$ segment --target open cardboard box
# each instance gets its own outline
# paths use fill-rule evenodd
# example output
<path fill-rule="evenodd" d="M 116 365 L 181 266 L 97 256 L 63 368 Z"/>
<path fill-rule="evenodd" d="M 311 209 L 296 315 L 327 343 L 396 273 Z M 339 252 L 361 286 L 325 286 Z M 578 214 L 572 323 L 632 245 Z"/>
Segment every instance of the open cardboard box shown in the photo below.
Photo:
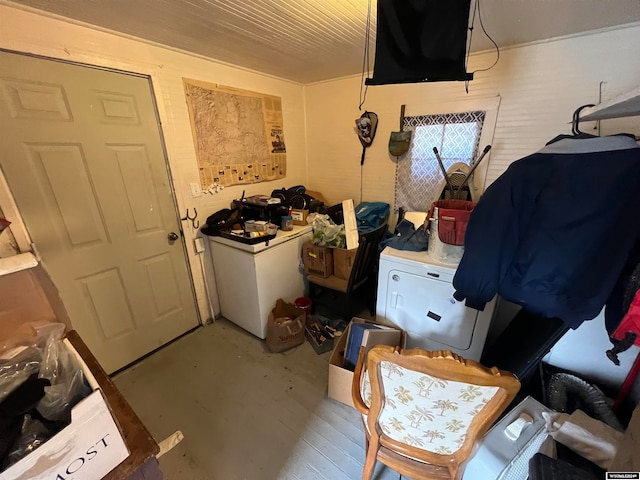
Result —
<path fill-rule="evenodd" d="M 369 323 L 379 325 L 390 326 L 373 321 L 364 319 L 357 317 L 353 317 L 347 328 L 340 337 L 338 337 L 329 361 L 328 392 L 328 397 L 355 408 L 352 400 L 351 389 L 354 373 L 343 366 L 345 362 L 345 352 L 350 328 L 353 323 Z M 404 331 L 401 331 L 401 348 L 406 347 L 406 335 Z"/>
<path fill-rule="evenodd" d="M 77 359 L 93 392 L 81 401 L 72 409 L 71 424 L 21 460 L 0 474 L 0 480 L 70 480 L 74 479 L 99 480 L 128 457 L 129 453 L 119 426 L 116 422 L 94 376 L 81 356 L 66 338 L 65 344 Z M 69 331 L 70 322 L 55 288 L 40 265 L 30 269 L 0 276 L 0 298 L 4 299 L 0 307 L 0 343 L 5 343 L 10 336 L 20 332 L 27 332 L 23 324 L 33 322 L 40 323 L 63 322 Z"/>
<path fill-rule="evenodd" d="M 301 254 L 303 264 L 305 273 L 315 275 L 326 278 L 333 274 L 333 268 L 334 264 L 333 259 L 333 249 L 329 247 L 315 245 L 312 241 L 308 241 L 303 244 Z"/>
<path fill-rule="evenodd" d="M 333 275 L 338 278 L 348 280 L 350 276 L 357 252 L 357 249 L 348 250 L 344 248 L 333 248 Z"/>

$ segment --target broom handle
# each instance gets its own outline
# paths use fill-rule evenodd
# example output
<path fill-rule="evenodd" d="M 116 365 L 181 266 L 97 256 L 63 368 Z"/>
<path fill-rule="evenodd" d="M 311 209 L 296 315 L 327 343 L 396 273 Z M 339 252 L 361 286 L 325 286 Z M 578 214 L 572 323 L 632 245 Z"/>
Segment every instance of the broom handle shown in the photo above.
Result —
<path fill-rule="evenodd" d="M 436 157 L 440 167 L 445 179 L 446 183 L 449 188 L 451 196 L 451 199 L 454 199 L 454 192 L 452 184 L 450 182 L 442 161 L 439 154 L 437 147 L 433 147 L 433 151 Z"/>

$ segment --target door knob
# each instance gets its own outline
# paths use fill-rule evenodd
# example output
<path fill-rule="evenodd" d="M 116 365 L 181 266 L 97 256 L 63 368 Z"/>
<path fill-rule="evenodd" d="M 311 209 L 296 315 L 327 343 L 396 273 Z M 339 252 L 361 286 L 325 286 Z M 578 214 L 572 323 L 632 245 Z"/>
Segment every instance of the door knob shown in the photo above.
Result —
<path fill-rule="evenodd" d="M 169 244 L 173 244 L 179 237 L 179 235 L 174 232 L 170 232 L 167 236 L 169 243 Z"/>

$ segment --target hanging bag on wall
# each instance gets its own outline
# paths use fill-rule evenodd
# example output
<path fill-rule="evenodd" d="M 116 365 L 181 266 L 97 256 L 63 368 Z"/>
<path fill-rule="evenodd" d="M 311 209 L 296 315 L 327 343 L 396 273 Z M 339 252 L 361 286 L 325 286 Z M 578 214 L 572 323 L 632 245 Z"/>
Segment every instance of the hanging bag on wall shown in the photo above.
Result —
<path fill-rule="evenodd" d="M 398 157 L 404 154 L 409 148 L 411 141 L 412 132 L 410 130 L 404 131 L 403 126 L 405 109 L 405 105 L 401 105 L 400 126 L 400 131 L 396 132 L 391 132 L 388 147 L 390 154 Z"/>

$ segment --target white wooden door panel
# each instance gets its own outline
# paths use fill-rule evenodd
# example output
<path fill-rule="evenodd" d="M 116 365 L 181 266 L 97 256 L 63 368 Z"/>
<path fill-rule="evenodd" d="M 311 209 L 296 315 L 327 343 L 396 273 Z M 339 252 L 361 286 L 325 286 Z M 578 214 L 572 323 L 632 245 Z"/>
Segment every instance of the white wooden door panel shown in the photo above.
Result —
<path fill-rule="evenodd" d="M 108 372 L 118 369 L 197 325 L 198 320 L 182 242 L 168 242 L 167 234 L 180 231 L 148 78 L 0 52 L 0 127 L 5 138 L 0 147 L 0 163 L 33 240 L 36 244 L 45 266 L 59 290 L 73 324 Z"/>

